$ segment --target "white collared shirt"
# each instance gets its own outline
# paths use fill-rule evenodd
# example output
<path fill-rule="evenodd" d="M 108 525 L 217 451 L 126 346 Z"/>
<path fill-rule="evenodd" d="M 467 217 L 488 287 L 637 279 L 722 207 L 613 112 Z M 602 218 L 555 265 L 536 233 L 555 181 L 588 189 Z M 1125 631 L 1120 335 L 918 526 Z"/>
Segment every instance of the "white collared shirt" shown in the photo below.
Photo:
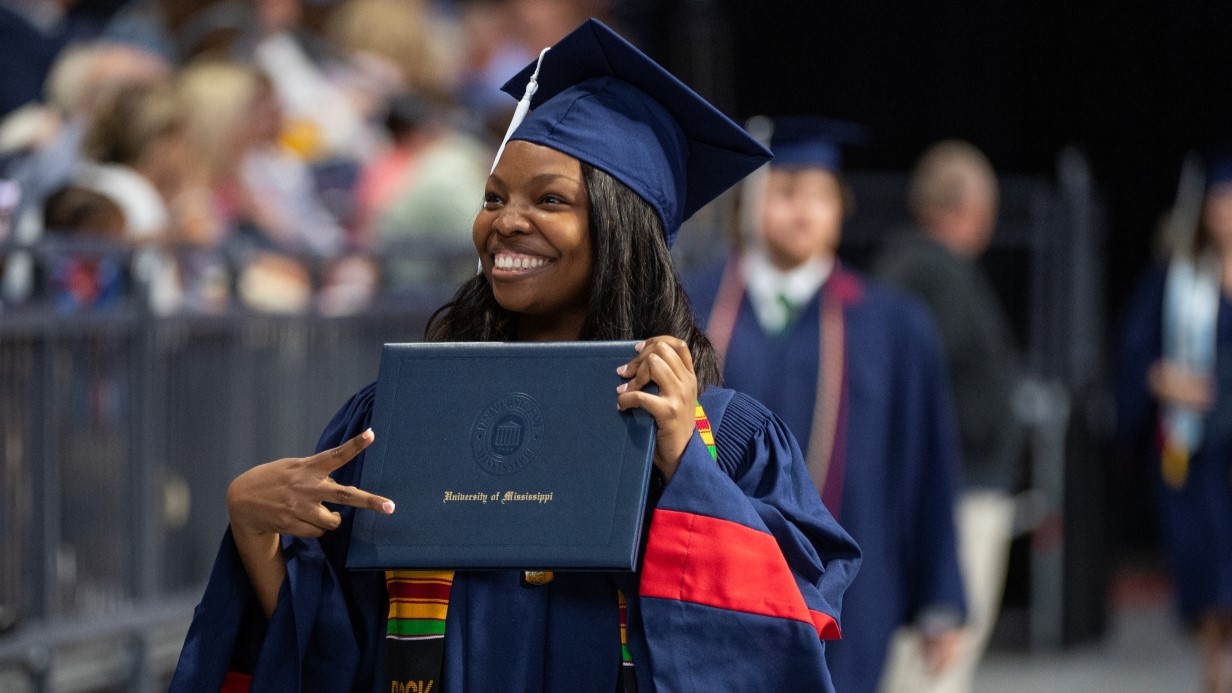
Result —
<path fill-rule="evenodd" d="M 780 270 L 761 250 L 745 253 L 743 271 L 746 289 L 757 320 L 767 334 L 777 334 L 786 327 L 793 314 L 784 303 L 784 299 L 797 310 L 812 299 L 833 271 L 834 258 L 817 258 L 806 262 L 790 270 Z"/>

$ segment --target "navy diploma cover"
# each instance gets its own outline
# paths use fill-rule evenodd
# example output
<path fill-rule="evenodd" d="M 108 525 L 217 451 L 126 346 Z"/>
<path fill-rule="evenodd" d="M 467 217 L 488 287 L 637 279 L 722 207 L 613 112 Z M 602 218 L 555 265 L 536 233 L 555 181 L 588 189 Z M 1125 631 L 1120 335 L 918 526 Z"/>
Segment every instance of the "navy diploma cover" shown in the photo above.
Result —
<path fill-rule="evenodd" d="M 363 511 L 356 513 L 346 565 L 360 569 L 480 569 L 633 570 L 636 565 L 654 450 L 654 419 L 642 409 L 618 412 L 615 389 L 622 381 L 615 369 L 635 357 L 634 342 L 568 342 L 564 343 L 438 343 L 386 344 L 383 350 L 372 422 L 376 438 L 366 456 L 359 487 L 394 500 L 397 512 L 389 516 Z"/>

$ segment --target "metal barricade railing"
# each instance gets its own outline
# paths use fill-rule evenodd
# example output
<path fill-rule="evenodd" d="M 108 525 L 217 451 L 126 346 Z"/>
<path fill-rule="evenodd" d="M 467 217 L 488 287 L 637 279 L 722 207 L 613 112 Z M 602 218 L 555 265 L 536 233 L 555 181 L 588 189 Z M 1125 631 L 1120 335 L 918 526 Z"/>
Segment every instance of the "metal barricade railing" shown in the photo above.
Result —
<path fill-rule="evenodd" d="M 249 466 L 278 457 L 310 453 L 322 428 L 347 396 L 375 378 L 382 342 L 417 340 L 440 297 L 424 296 L 350 317 L 274 316 L 243 314 L 157 318 L 120 309 L 101 314 L 5 316 L 0 325 L 0 615 L 17 621 L 0 634 L 0 690 L 155 690 L 164 685 L 226 522 L 224 498 L 228 481 Z"/>

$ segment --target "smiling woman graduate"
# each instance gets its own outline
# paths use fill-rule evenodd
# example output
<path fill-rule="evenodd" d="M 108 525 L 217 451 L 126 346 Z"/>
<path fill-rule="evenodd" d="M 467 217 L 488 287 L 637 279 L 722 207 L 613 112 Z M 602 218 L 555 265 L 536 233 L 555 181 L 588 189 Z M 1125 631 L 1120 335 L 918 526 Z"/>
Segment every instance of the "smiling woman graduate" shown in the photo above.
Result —
<path fill-rule="evenodd" d="M 605 26 L 591 19 L 504 86 L 523 99 L 488 183 L 472 232 L 483 270 L 433 317 L 427 339 L 438 341 L 642 339 L 637 356 L 619 370 L 627 380 L 612 397 L 618 408 L 644 408 L 658 423 L 654 464 L 662 486 L 652 498 L 641 568 L 633 573 L 562 573 L 547 581 L 518 571 L 374 573 L 345 570 L 345 560 L 354 512 L 395 512 L 392 502 L 353 487 L 373 434 L 368 428 L 376 386 L 363 389 L 334 416 L 312 457 L 282 459 L 255 467 L 236 478 L 228 491 L 229 528 L 182 653 L 171 690 L 552 691 L 832 690 L 824 658 L 824 640 L 838 636 L 840 601 L 859 564 L 859 549 L 820 503 L 791 434 L 768 410 L 746 396 L 719 388 L 715 352 L 694 324 L 667 251 L 683 220 L 770 157 L 744 131 Z"/>

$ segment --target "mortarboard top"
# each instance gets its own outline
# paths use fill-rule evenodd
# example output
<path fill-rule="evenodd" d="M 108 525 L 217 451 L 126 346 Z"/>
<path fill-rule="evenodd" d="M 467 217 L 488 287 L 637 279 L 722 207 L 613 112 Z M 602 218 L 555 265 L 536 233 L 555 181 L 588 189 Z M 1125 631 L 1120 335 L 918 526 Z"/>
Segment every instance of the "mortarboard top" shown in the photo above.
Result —
<path fill-rule="evenodd" d="M 775 157 L 774 166 L 797 168 L 821 168 L 837 174 L 842 172 L 842 151 L 844 146 L 862 144 L 867 138 L 867 129 L 855 123 L 812 116 L 786 116 L 773 119 L 770 140 L 770 148 Z"/>
<path fill-rule="evenodd" d="M 591 18 L 547 51 L 538 67 L 538 87 L 530 102 L 530 112 L 509 137 L 550 147 L 599 168 L 625 184 L 655 209 L 663 223 L 667 242 L 670 247 L 683 220 L 771 158 L 769 152 L 726 116 L 619 35 L 597 20 Z M 515 97 L 522 96 L 537 67 L 533 62 L 501 88 Z"/>

